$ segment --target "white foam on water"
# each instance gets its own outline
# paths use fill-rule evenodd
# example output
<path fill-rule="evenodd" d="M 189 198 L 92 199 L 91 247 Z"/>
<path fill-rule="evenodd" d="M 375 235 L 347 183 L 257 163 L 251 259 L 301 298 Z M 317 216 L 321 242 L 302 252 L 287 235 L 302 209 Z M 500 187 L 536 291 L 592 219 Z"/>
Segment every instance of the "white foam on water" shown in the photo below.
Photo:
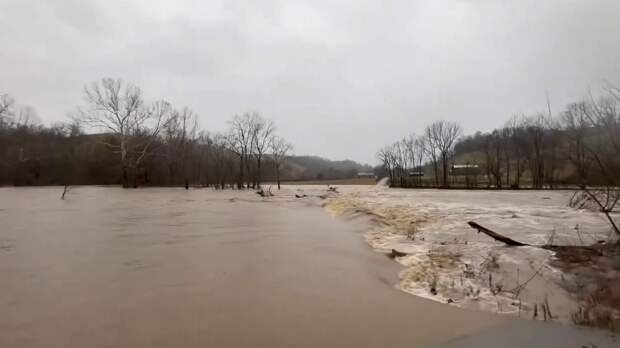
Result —
<path fill-rule="evenodd" d="M 379 187 L 387 187 L 389 182 L 389 178 L 388 177 L 384 177 L 377 182 L 376 186 Z"/>
<path fill-rule="evenodd" d="M 576 210 L 567 206 L 570 194 L 566 192 L 510 191 L 420 190 L 347 187 L 340 187 L 341 194 L 328 199 L 325 207 L 332 215 L 365 214 L 374 222 L 366 234 L 366 240 L 375 249 L 385 252 L 395 249 L 408 255 L 395 258 L 404 268 L 400 275 L 399 289 L 418 296 L 466 308 L 472 308 L 517 315 L 532 318 L 534 305 L 547 302 L 556 320 L 570 323 L 570 314 L 579 308 L 577 300 L 560 285 L 570 281 L 570 276 L 551 266 L 553 252 L 535 247 L 510 248 L 470 228 L 466 222 L 474 221 L 516 240 L 535 245 L 545 244 L 552 238 L 555 244 L 580 245 L 607 238 L 609 229 L 601 215 L 595 212 Z M 530 278 L 532 278 L 521 291 L 513 291 Z M 574 229 L 579 226 L 581 237 Z"/>

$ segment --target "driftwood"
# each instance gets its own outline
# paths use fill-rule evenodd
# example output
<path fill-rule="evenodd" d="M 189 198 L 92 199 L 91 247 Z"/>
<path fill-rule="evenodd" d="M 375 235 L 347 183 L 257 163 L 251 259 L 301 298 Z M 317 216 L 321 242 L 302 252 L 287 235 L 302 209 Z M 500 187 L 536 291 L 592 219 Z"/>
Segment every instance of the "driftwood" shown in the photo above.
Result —
<path fill-rule="evenodd" d="M 504 243 L 509 246 L 528 246 L 529 244 L 519 242 L 512 239 L 504 236 L 489 229 L 480 225 L 475 222 L 471 221 L 467 223 L 473 228 L 489 236 L 494 239 Z"/>
<path fill-rule="evenodd" d="M 592 257 L 604 255 L 603 254 L 600 247 L 595 246 L 582 246 L 560 245 L 547 244 L 543 245 L 533 245 L 516 241 L 512 239 L 491 230 L 475 222 L 471 221 L 467 223 L 473 228 L 485 234 L 494 239 L 512 247 L 517 246 L 529 246 L 536 247 L 556 252 L 560 258 L 573 262 L 581 262 L 590 260 Z"/>
<path fill-rule="evenodd" d="M 395 249 L 391 249 L 391 253 L 387 255 L 391 258 L 393 258 L 407 256 L 408 254 L 404 252 L 399 251 Z"/>
<path fill-rule="evenodd" d="M 70 190 L 70 186 L 69 185 L 65 185 L 64 188 L 63 192 L 61 196 L 61 199 L 64 200 L 65 198 L 65 196 L 68 192 Z"/>
<path fill-rule="evenodd" d="M 273 193 L 271 191 L 271 185 L 267 191 L 261 188 L 259 191 L 255 192 L 262 197 L 269 197 L 273 196 Z"/>

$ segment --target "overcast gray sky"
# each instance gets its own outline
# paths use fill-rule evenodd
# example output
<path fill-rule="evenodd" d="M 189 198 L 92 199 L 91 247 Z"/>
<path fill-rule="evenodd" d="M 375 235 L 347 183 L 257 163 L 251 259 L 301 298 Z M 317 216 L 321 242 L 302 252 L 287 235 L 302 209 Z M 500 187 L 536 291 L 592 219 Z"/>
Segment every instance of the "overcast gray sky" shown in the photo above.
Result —
<path fill-rule="evenodd" d="M 0 93 L 9 93 L 21 104 L 33 106 L 44 123 L 66 120 L 67 113 L 81 103 L 83 84 L 105 77 L 119 77 L 141 86 L 147 100 L 165 99 L 179 106 L 188 105 L 200 114 L 202 127 L 214 131 L 223 130 L 232 114 L 255 110 L 276 122 L 279 132 L 294 143 L 297 154 L 314 154 L 333 159 L 350 159 L 374 163 L 377 148 L 411 132 L 421 133 L 425 125 L 438 118 L 460 122 L 467 133 L 499 127 L 513 114 L 546 110 L 546 90 L 556 110 L 586 94 L 589 86 L 599 87 L 604 79 L 620 83 L 620 1 L 571 0 L 423 1 L 289 1 L 171 1 L 149 0 L 122 1 L 46 0 L 0 0 Z"/>

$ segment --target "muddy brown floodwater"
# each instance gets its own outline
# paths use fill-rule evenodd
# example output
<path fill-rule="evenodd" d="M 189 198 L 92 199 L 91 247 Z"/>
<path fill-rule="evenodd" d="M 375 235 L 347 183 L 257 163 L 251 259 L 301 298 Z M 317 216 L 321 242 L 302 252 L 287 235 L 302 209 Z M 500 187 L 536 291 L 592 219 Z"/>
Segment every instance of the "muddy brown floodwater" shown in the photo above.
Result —
<path fill-rule="evenodd" d="M 463 310 L 412 296 L 396 289 L 399 266 L 366 245 L 360 234 L 366 230 L 365 221 L 344 221 L 330 217 L 318 206 L 295 200 L 262 200 L 251 192 L 171 189 L 122 190 L 118 188 L 80 187 L 70 191 L 66 200 L 60 200 L 61 188 L 0 188 L 0 347 L 420 347 L 439 346 L 445 343 L 457 346 L 493 346 L 509 337 L 533 336 L 538 331 L 542 342 L 557 342 L 558 337 L 569 337 L 570 346 L 578 347 L 593 342 L 604 347 L 609 337 L 599 332 L 583 331 L 576 335 L 574 329 L 519 320 L 490 313 Z"/>

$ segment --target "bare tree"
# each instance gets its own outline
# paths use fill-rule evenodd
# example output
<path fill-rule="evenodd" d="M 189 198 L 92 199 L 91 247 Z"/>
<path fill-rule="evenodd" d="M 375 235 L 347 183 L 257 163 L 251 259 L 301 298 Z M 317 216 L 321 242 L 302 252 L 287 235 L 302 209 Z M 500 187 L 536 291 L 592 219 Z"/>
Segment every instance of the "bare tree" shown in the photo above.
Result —
<path fill-rule="evenodd" d="M 561 149 L 561 144 L 564 140 L 563 134 L 561 134 L 561 128 L 560 123 L 557 119 L 553 117 L 549 96 L 547 93 L 547 103 L 548 113 L 546 118 L 544 118 L 545 126 L 544 124 L 545 138 L 546 140 L 545 149 L 547 153 L 547 165 L 545 165 L 545 180 L 552 190 L 558 181 L 559 171 L 559 167 L 558 163 L 560 159 L 559 152 Z"/>
<path fill-rule="evenodd" d="M 13 113 L 14 99 L 7 94 L 2 94 L 0 97 L 0 126 L 7 126 L 11 124 L 13 120 Z"/>
<path fill-rule="evenodd" d="M 293 146 L 283 138 L 275 135 L 271 137 L 270 145 L 272 153 L 277 185 L 280 191 L 280 172 L 285 161 L 290 152 L 293 148 Z"/>
<path fill-rule="evenodd" d="M 425 134 L 422 140 L 423 147 L 425 155 L 430 161 L 433 169 L 434 177 L 435 181 L 435 185 L 439 186 L 439 157 L 437 144 L 435 142 L 434 137 L 431 133 L 431 129 L 428 125 L 425 130 Z"/>
<path fill-rule="evenodd" d="M 382 164 L 385 171 L 387 171 L 390 181 L 390 185 L 396 186 L 394 169 L 395 165 L 395 158 L 393 146 L 389 145 L 382 148 L 377 152 L 377 157 Z"/>
<path fill-rule="evenodd" d="M 172 110 L 170 104 L 164 101 L 155 103 L 150 108 L 145 108 L 140 88 L 130 83 L 125 84 L 122 80 L 105 78 L 84 87 L 86 107 L 79 109 L 78 121 L 88 127 L 104 131 L 112 137 L 113 141 L 105 143 L 113 152 L 118 154 L 121 170 L 121 180 L 123 187 L 129 187 L 129 170 L 134 168 L 134 186 L 137 186 L 137 171 L 142 161 L 147 155 L 162 126 L 168 119 Z"/>
<path fill-rule="evenodd" d="M 250 175 L 250 165 L 249 161 L 252 155 L 253 140 L 256 114 L 254 113 L 246 113 L 240 116 L 236 114 L 229 123 L 229 130 L 227 140 L 229 150 L 236 154 L 239 158 L 238 188 L 241 189 L 245 178 L 244 172 L 248 175 L 247 188 L 250 187 L 249 179 Z"/>
<path fill-rule="evenodd" d="M 253 142 L 252 148 L 254 149 L 256 156 L 256 163 L 257 163 L 255 179 L 257 185 L 260 189 L 261 181 L 261 167 L 263 156 L 270 146 L 270 143 L 273 139 L 273 134 L 275 130 L 274 123 L 270 120 L 263 119 L 259 114 L 255 114 L 252 130 L 253 134 L 251 138 Z"/>
<path fill-rule="evenodd" d="M 620 89 L 608 82 L 603 91 L 607 94 L 607 98 L 601 98 L 596 102 L 590 92 L 591 106 L 591 111 L 588 115 L 592 123 L 600 126 L 606 135 L 612 149 L 619 153 L 620 153 L 620 118 L 618 109 L 620 105 Z"/>
<path fill-rule="evenodd" d="M 17 113 L 14 121 L 18 126 L 23 127 L 28 127 L 40 123 L 40 120 L 34 108 L 30 106 L 22 106 Z"/>
<path fill-rule="evenodd" d="M 486 136 L 484 147 L 485 153 L 487 174 L 489 183 L 494 182 L 496 188 L 501 189 L 502 187 L 502 163 L 503 147 L 504 143 L 500 131 L 494 130 L 492 133 Z M 492 175 L 493 180 L 490 179 Z"/>
<path fill-rule="evenodd" d="M 524 171 L 524 140 L 521 118 L 515 115 L 510 118 L 505 127 L 507 140 L 506 149 L 512 156 L 512 162 L 507 154 L 508 166 L 512 163 L 514 168 L 514 181 L 510 183 L 510 177 L 507 177 L 508 184 L 514 188 L 519 188 L 522 175 Z M 507 172 L 511 172 L 509 168 Z"/>
<path fill-rule="evenodd" d="M 233 152 L 230 151 L 229 146 L 229 135 L 216 134 L 213 138 L 212 145 L 212 156 L 213 158 L 212 163 L 215 169 L 215 177 L 216 187 L 223 189 L 226 187 L 228 174 L 230 174 L 234 165 Z"/>
<path fill-rule="evenodd" d="M 571 202 L 572 205 L 582 206 L 588 203 L 594 203 L 597 209 L 604 214 L 616 235 L 620 238 L 620 225 L 615 219 L 616 208 L 620 200 L 620 192 L 617 174 L 620 170 L 620 147 L 618 141 L 620 137 L 620 96 L 617 88 L 609 84 L 604 89 L 608 96 L 595 101 L 591 93 L 589 106 L 582 109 L 592 127 L 593 135 L 584 140 L 582 144 L 586 154 L 585 162 L 589 165 L 596 167 L 602 184 L 595 187 L 588 187 L 588 182 L 594 181 L 589 176 L 581 178 L 581 195 L 576 195 Z"/>
<path fill-rule="evenodd" d="M 546 123 L 544 114 L 539 114 L 534 116 L 524 118 L 522 126 L 524 129 L 524 143 L 527 147 L 524 153 L 527 159 L 532 180 L 532 186 L 535 188 L 543 188 L 545 180 L 545 144 L 544 140 L 545 134 L 545 125 Z"/>
<path fill-rule="evenodd" d="M 418 164 L 414 163 L 414 171 L 417 172 L 415 177 L 417 178 L 417 186 L 422 184 L 421 180 L 422 176 L 420 175 L 422 171 L 422 164 L 424 160 L 424 154 L 425 156 L 424 147 L 424 137 L 419 137 L 415 139 L 414 146 L 414 156 Z"/>
<path fill-rule="evenodd" d="M 405 187 L 404 168 L 406 161 L 406 151 L 404 147 L 403 140 L 393 143 L 391 146 L 393 157 L 393 168 L 395 179 L 398 179 L 398 186 Z"/>
<path fill-rule="evenodd" d="M 449 186 L 448 175 L 449 161 L 456 142 L 462 133 L 461 127 L 456 123 L 444 121 L 436 121 L 426 128 L 426 135 L 428 144 L 430 145 L 429 152 L 434 159 L 435 168 L 437 168 L 437 156 L 442 164 L 442 186 Z"/>
<path fill-rule="evenodd" d="M 500 129 L 501 145 L 503 152 L 505 166 L 506 180 L 507 186 L 511 186 L 510 181 L 511 183 L 511 144 L 510 140 L 511 136 L 511 130 L 507 128 Z"/>
<path fill-rule="evenodd" d="M 153 153 L 154 149 L 158 145 L 159 135 L 161 131 L 170 120 L 173 112 L 172 106 L 167 101 L 159 101 L 154 103 L 142 113 L 141 117 L 135 120 L 136 122 L 130 130 L 130 134 L 128 152 L 129 156 L 128 166 L 133 172 L 133 186 L 138 187 L 138 173 L 144 160 Z"/>
<path fill-rule="evenodd" d="M 210 182 L 209 179 L 210 179 L 208 167 L 211 163 L 211 150 L 213 146 L 213 139 L 207 131 L 200 131 L 196 139 L 196 149 L 193 160 L 195 161 L 192 166 L 193 174 L 197 183 L 202 186 L 208 186 Z"/>
<path fill-rule="evenodd" d="M 416 164 L 417 154 L 415 146 L 416 146 L 416 142 L 417 138 L 412 132 L 411 134 L 401 140 L 402 145 L 404 152 L 405 158 L 404 175 L 407 186 L 413 185 L 409 177 L 409 172 L 414 170 Z"/>
<path fill-rule="evenodd" d="M 590 106 L 584 101 L 576 103 L 573 103 L 568 106 L 566 111 L 562 115 L 562 121 L 568 141 L 567 157 L 576 169 L 576 174 L 580 181 L 587 181 L 589 175 L 591 164 L 590 158 L 586 148 L 586 139 L 589 132 L 593 126 L 588 116 Z"/>
<path fill-rule="evenodd" d="M 172 111 L 170 119 L 165 125 L 164 130 L 164 137 L 166 144 L 166 155 L 168 159 L 168 168 L 170 176 L 171 184 L 175 184 L 176 173 L 180 171 L 183 177 L 183 184 L 187 190 L 189 187 L 189 159 L 195 143 L 197 139 L 198 125 L 198 119 L 196 114 L 186 106 L 182 111 Z"/>

